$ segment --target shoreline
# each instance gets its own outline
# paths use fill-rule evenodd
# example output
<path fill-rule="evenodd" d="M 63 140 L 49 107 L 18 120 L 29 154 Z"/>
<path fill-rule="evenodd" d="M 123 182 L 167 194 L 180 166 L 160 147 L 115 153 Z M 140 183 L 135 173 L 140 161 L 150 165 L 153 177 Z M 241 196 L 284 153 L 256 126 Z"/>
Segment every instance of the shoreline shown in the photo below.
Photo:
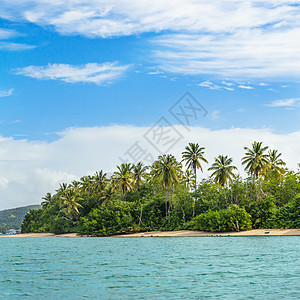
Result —
<path fill-rule="evenodd" d="M 300 229 L 254 229 L 252 230 L 236 232 L 216 232 L 194 231 L 190 230 L 170 231 L 157 231 L 143 232 L 123 234 L 116 235 L 110 236 L 113 237 L 168 237 L 216 237 L 237 236 L 239 237 L 244 236 L 244 237 L 251 236 L 300 236 Z M 25 233 L 27 234 L 6 235 L 0 236 L 1 237 L 9 238 L 10 237 L 14 238 L 23 237 L 67 237 L 71 238 L 78 237 L 93 237 L 88 235 L 80 236 L 75 233 L 58 234 L 50 233 Z"/>

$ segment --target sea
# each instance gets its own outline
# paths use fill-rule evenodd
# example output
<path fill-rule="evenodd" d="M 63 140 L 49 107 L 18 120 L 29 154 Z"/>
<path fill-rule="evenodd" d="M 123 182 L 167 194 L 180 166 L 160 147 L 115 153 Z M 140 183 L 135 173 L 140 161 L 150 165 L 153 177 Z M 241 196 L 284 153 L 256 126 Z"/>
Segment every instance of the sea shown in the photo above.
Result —
<path fill-rule="evenodd" d="M 300 236 L 285 236 L 273 237 L 158 237 L 136 238 L 109 237 L 105 238 L 78 238 L 48 237 L 26 238 L 22 237 L 0 238 L 0 299 L 142 299 L 284 299 L 300 299 Z"/>

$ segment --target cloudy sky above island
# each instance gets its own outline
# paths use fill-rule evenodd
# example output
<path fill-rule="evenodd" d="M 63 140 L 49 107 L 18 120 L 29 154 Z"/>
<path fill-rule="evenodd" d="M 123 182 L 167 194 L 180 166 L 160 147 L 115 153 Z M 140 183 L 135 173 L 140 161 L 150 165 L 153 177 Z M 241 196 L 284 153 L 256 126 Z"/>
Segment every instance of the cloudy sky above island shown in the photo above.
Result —
<path fill-rule="evenodd" d="M 206 147 L 207 157 L 211 163 L 218 154 L 226 154 L 232 157 L 243 175 L 240 159 L 243 155 L 243 146 L 250 146 L 254 140 L 259 140 L 283 153 L 283 157 L 290 168 L 296 169 L 299 161 L 300 133 L 299 122 L 300 90 L 300 1 L 204 1 L 182 0 L 178 1 L 134 0 L 127 1 L 75 0 L 30 1 L 24 0 L 0 0 L 0 209 L 38 203 L 43 195 L 56 189 L 60 182 L 68 182 L 101 169 L 111 173 L 137 141 L 147 153 L 155 157 L 160 153 L 144 136 L 162 116 L 182 138 L 168 150 L 179 158 L 185 145 L 191 141 Z M 187 90 L 207 112 L 203 117 L 194 118 L 188 131 L 170 112 L 171 109 Z M 202 177 L 210 175 L 206 171 Z"/>

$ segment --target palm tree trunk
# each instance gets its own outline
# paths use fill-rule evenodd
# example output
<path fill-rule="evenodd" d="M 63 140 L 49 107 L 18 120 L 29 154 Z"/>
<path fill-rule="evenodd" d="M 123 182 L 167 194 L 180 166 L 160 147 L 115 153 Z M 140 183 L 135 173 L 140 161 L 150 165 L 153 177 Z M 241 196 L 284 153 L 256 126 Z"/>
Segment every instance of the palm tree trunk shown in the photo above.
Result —
<path fill-rule="evenodd" d="M 254 192 L 255 178 L 255 173 L 253 173 L 252 180 L 252 185 L 251 198 L 253 198 Z"/>
<path fill-rule="evenodd" d="M 172 185 L 171 195 L 169 199 L 169 204 L 168 215 L 170 218 L 170 212 L 172 208 L 172 202 L 174 190 L 174 185 Z"/>
<path fill-rule="evenodd" d="M 141 204 L 141 208 L 139 220 L 139 227 L 142 223 L 142 218 L 143 208 L 143 204 Z"/>
<path fill-rule="evenodd" d="M 196 174 L 197 170 L 195 165 L 194 167 L 194 171 L 195 181 L 195 190 L 196 192 L 197 183 L 197 179 Z"/>
<path fill-rule="evenodd" d="M 184 224 L 186 221 L 185 216 L 185 212 L 182 206 L 181 208 L 183 215 L 183 220 Z"/>
<path fill-rule="evenodd" d="M 194 168 L 195 182 L 195 186 L 194 191 L 196 194 L 197 184 L 197 179 L 196 175 L 197 169 L 195 165 L 194 164 Z M 195 208 L 196 200 L 196 196 L 194 196 L 193 199 L 193 219 L 195 216 Z"/>
<path fill-rule="evenodd" d="M 165 189 L 166 189 L 165 203 L 166 217 L 167 219 L 168 215 L 168 194 L 167 185 Z"/>

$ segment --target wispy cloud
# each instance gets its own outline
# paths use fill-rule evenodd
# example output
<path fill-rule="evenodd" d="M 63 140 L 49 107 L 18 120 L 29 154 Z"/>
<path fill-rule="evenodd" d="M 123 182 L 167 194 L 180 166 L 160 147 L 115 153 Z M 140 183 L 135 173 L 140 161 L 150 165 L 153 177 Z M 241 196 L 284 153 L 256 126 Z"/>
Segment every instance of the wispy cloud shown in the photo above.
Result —
<path fill-rule="evenodd" d="M 59 80 L 64 81 L 70 83 L 77 83 L 81 82 L 92 83 L 99 85 L 110 83 L 114 80 L 120 77 L 129 69 L 130 65 L 120 65 L 116 62 L 109 62 L 101 64 L 95 63 L 90 63 L 83 65 L 55 64 L 49 64 L 46 66 L 29 66 L 22 68 L 16 69 L 14 72 L 19 75 L 22 75 L 42 80 Z"/>
<path fill-rule="evenodd" d="M 290 108 L 299 107 L 300 105 L 300 98 L 291 98 L 287 99 L 282 99 L 276 100 L 266 106 L 275 107 L 281 107 Z"/>
<path fill-rule="evenodd" d="M 233 84 L 226 82 L 227 83 L 221 82 L 220 84 L 216 84 L 208 80 L 203 82 L 202 82 L 196 85 L 198 86 L 208 88 L 212 90 L 219 90 L 226 89 L 224 90 L 234 91 Z"/>
<path fill-rule="evenodd" d="M 214 110 L 213 112 L 212 110 L 211 117 L 210 115 L 211 119 L 215 120 L 220 118 L 219 117 L 220 111 L 218 110 Z"/>
<path fill-rule="evenodd" d="M 18 51 L 34 49 L 37 46 L 25 44 L 20 43 L 4 42 L 0 42 L 0 50 L 13 51 Z"/>
<path fill-rule="evenodd" d="M 159 75 L 164 73 L 160 71 L 159 71 L 151 71 L 146 73 L 149 75 Z"/>
<path fill-rule="evenodd" d="M 250 86 L 243 85 L 239 85 L 238 88 L 245 89 L 249 89 L 247 90 L 254 89 L 254 87 Z"/>
<path fill-rule="evenodd" d="M 229 77 L 233 79 L 260 78 L 273 78 L 280 77 L 292 79 L 299 78 L 300 74 L 300 40 L 294 38 L 300 35 L 300 25 L 299 28 L 287 29 L 284 31 L 273 31 L 262 29 L 251 29 L 239 30 L 231 34 L 225 33 L 200 35 L 202 34 L 168 34 L 152 39 L 153 47 L 153 54 L 161 70 L 170 72 L 195 75 L 200 74 L 206 74 L 217 75 L 221 77 Z"/>
<path fill-rule="evenodd" d="M 283 29 L 295 24 L 299 24 L 299 6 L 293 5 L 300 2 L 296 0 L 283 1 L 279 0 L 265 0 L 260 3 L 256 0 L 243 1 L 237 0 L 232 0 L 229 7 L 219 0 L 208 2 L 204 0 L 193 1 L 189 0 L 173 0 L 170 6 L 170 1 L 152 0 L 123 0 L 115 1 L 107 0 L 95 1 L 77 0 L 55 1 L 23 0 L 16 5 L 15 1 L 4 1 L 1 8 L 0 15 L 13 20 L 22 18 L 33 23 L 44 25 L 52 25 L 58 31 L 64 34 L 78 34 L 95 37 L 106 37 L 135 34 L 142 32 L 156 32 L 168 30 L 177 31 L 206 32 L 233 32 L 238 29 L 255 28 L 271 24 L 275 29 Z"/>
<path fill-rule="evenodd" d="M 12 89 L 6 90 L 0 90 L 0 97 L 7 97 L 12 95 L 14 90 L 13 87 Z"/>
<path fill-rule="evenodd" d="M 218 89 L 220 89 L 220 86 L 214 84 L 210 81 L 209 80 L 202 82 L 198 84 L 198 86 L 203 87 L 205 87 L 213 90 Z"/>
<path fill-rule="evenodd" d="M 231 82 L 221 81 L 221 84 L 228 86 L 232 86 L 235 85 Z"/>
<path fill-rule="evenodd" d="M 25 44 L 12 42 L 6 40 L 16 37 L 20 36 L 21 34 L 15 31 L 16 30 L 6 29 L 0 28 L 0 50 L 9 51 L 16 51 L 29 50 L 34 48 L 37 46 Z"/>
<path fill-rule="evenodd" d="M 8 39 L 19 35 L 19 33 L 13 30 L 0 28 L 0 38 L 1 40 L 6 39 Z"/>
<path fill-rule="evenodd" d="M 300 11 L 299 0 L 266 0 L 262 1 L 252 0 L 245 1 L 231 0 L 229 5 L 224 5 L 224 1 L 188 0 L 173 0 L 170 6 L 170 1 L 152 0 L 124 0 L 114 1 L 108 0 L 94 1 L 78 0 L 54 1 L 24 0 L 15 5 L 15 1 L 4 1 L 1 5 L 0 16 L 13 20 L 23 19 L 42 26 L 50 25 L 63 35 L 77 34 L 92 38 L 99 37 L 103 38 L 153 32 L 159 36 L 151 39 L 152 55 L 150 59 L 158 65 L 161 71 L 184 74 L 210 74 L 217 75 L 223 78 L 260 78 L 271 77 L 300 78 L 300 39 L 294 38 L 300 35 Z"/>

